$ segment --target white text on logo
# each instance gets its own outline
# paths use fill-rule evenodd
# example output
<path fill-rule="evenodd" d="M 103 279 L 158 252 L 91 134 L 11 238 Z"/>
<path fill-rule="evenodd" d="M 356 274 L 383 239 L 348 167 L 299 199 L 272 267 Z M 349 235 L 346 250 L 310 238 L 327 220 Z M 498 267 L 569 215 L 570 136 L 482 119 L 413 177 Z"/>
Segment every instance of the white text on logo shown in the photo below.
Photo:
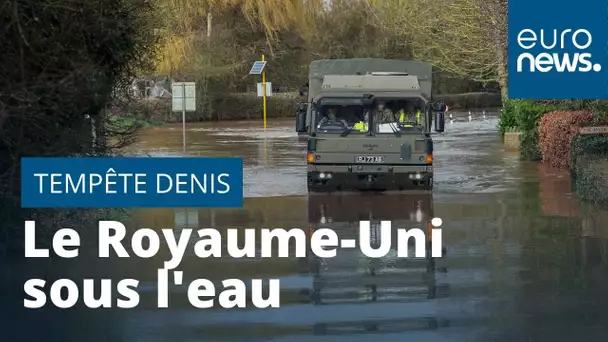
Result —
<path fill-rule="evenodd" d="M 562 50 L 572 47 L 582 51 L 591 46 L 593 38 L 590 32 L 584 29 L 577 29 L 574 33 L 572 29 L 564 29 L 560 34 L 556 28 L 547 34 L 542 28 L 538 35 L 533 29 L 525 29 L 520 31 L 517 37 L 517 42 L 520 48 L 527 50 L 534 48 L 539 43 L 548 52 L 542 52 L 536 55 L 528 52 L 522 53 L 517 57 L 517 72 L 523 72 L 525 60 L 530 67 L 525 71 L 546 73 L 554 70 L 557 72 L 588 72 L 592 71 L 599 72 L 603 67 L 598 63 L 591 62 L 592 54 L 588 52 L 556 52 L 557 49 Z M 546 34 L 550 36 L 545 38 Z"/>

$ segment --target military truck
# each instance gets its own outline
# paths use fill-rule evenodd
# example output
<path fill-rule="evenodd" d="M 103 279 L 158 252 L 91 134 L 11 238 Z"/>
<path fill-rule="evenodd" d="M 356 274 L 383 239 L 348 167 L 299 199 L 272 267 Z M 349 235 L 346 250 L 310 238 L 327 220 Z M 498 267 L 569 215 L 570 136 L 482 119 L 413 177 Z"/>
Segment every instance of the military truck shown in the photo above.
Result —
<path fill-rule="evenodd" d="M 307 174 L 309 191 L 388 190 L 433 189 L 433 144 L 431 128 L 434 122 L 434 131 L 440 133 L 444 131 L 446 104 L 431 102 L 432 86 L 432 66 L 425 62 L 369 58 L 355 59 L 317 60 L 310 64 L 309 77 L 308 100 L 299 104 L 296 115 L 296 131 L 300 134 L 307 134 Z M 403 122 L 398 116 L 398 107 L 418 107 L 419 113 L 416 122 Z M 395 105 L 387 119 L 386 110 L 375 110 L 380 104 Z M 366 127 L 362 131 L 357 125 Z"/>

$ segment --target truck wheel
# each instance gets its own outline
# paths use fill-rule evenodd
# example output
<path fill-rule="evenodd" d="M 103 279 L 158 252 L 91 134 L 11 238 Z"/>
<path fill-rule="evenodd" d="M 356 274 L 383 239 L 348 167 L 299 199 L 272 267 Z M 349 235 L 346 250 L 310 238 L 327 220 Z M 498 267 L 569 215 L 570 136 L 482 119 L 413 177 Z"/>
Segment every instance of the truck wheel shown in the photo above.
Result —
<path fill-rule="evenodd" d="M 432 190 L 433 188 L 433 179 L 432 177 L 427 180 L 425 188 L 428 190 Z"/>

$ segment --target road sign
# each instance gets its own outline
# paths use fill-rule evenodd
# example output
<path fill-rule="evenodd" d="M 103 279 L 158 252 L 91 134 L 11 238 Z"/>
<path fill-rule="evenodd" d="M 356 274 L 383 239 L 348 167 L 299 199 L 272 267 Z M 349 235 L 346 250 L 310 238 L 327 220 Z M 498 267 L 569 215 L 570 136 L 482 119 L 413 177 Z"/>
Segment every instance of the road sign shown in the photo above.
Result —
<path fill-rule="evenodd" d="M 608 134 L 608 125 L 602 125 L 600 126 L 591 126 L 581 127 L 579 130 L 579 134 Z"/>
<path fill-rule="evenodd" d="M 196 91 L 195 82 L 173 82 L 172 85 L 172 110 L 175 112 L 186 111 L 191 112 L 196 110 Z"/>
<path fill-rule="evenodd" d="M 260 97 L 268 96 L 272 96 L 272 87 L 271 82 L 265 82 L 266 88 L 266 94 L 264 94 L 263 89 L 263 83 L 259 82 L 258 84 L 257 82 L 257 96 Z"/>
<path fill-rule="evenodd" d="M 183 149 L 184 155 L 186 152 L 186 111 L 192 112 L 196 110 L 196 87 L 195 82 L 173 82 L 172 85 L 172 111 L 177 112 L 182 111 Z"/>
<path fill-rule="evenodd" d="M 267 62 L 265 61 L 255 61 L 249 73 L 251 75 L 257 75 L 261 74 L 264 70 Z"/>

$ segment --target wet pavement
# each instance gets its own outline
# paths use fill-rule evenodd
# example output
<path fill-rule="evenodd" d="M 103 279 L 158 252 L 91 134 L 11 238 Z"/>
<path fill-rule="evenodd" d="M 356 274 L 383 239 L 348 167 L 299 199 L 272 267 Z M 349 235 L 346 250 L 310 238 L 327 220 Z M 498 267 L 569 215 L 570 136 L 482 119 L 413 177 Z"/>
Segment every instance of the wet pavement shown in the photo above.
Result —
<path fill-rule="evenodd" d="M 444 257 L 436 259 L 396 258 L 394 248 L 383 258 L 371 260 L 355 249 L 339 249 L 335 258 L 323 259 L 309 254 L 307 258 L 201 259 L 188 253 L 179 268 L 184 272 L 184 285 L 197 278 L 205 278 L 217 283 L 226 278 L 240 278 L 248 285 L 253 278 L 281 280 L 281 308 L 271 309 L 195 309 L 187 303 L 186 286 L 171 287 L 170 309 L 156 309 L 156 269 L 162 266 L 166 253 L 155 259 L 89 260 L 22 265 L 22 269 L 39 276 L 43 269 L 48 278 L 70 275 L 73 280 L 86 275 L 116 279 L 130 277 L 140 280 L 141 305 L 131 310 L 45 310 L 5 314 L 4 321 L 20 332 L 5 341 L 172 341 L 411 341 L 540 341 L 608 341 L 608 214 L 604 209 L 581 203 L 571 193 L 568 174 L 539 164 L 520 162 L 515 154 L 504 152 L 496 129 L 497 119 L 477 117 L 470 122 L 465 118 L 447 125 L 446 133 L 435 138 L 435 185 L 433 193 L 338 194 L 306 196 L 305 145 L 298 141 L 292 121 L 270 121 L 267 132 L 250 122 L 188 124 L 188 155 L 245 157 L 245 203 L 243 209 L 150 209 L 138 211 L 129 227 L 172 228 L 215 228 L 223 232 L 230 228 L 303 228 L 309 233 L 316 229 L 331 228 L 342 238 L 358 238 L 358 220 L 370 220 L 374 228 L 383 220 L 391 221 L 393 228 L 425 228 L 430 217 L 442 218 Z M 182 155 L 182 134 L 180 125 L 149 129 L 133 149 L 137 154 Z M 372 234 L 377 244 L 378 234 Z"/>

